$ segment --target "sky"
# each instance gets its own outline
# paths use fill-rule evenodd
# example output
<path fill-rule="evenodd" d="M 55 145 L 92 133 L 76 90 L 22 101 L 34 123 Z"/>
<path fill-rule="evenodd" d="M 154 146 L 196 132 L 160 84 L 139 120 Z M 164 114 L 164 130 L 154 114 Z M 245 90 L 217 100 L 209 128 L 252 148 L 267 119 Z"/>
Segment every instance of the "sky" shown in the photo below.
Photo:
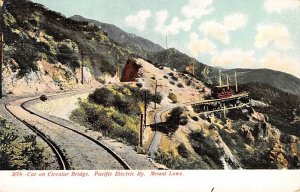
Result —
<path fill-rule="evenodd" d="M 286 72 L 300 78 L 300 0 L 60 0 L 33 0 L 33 2 L 40 3 L 51 9 L 61 13 L 68 17 L 75 15 L 80 15 L 90 19 L 94 19 L 102 22 L 114 24 L 127 32 L 146 38 L 167 48 L 166 36 L 168 40 L 168 48 L 173 47 L 206 64 L 226 68 L 266 68 Z"/>

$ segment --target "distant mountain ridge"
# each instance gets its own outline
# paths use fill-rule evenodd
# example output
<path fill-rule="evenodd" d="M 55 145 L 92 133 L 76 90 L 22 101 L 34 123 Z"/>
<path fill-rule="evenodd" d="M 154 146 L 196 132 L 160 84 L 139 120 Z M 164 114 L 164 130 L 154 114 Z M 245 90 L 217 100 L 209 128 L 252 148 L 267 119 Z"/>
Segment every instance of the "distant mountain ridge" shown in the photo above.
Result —
<path fill-rule="evenodd" d="M 224 70 L 226 69 L 221 69 L 223 72 L 223 78 L 225 82 L 225 73 L 228 73 L 230 75 L 234 74 L 234 71 L 237 71 L 238 75 L 238 80 L 239 84 L 245 84 L 253 82 L 263 83 L 269 85 L 286 92 L 296 95 L 300 96 L 300 79 L 292 75 L 283 72 L 266 69 L 232 69 Z M 195 62 L 195 76 L 200 80 L 209 85 L 219 84 L 219 68 L 206 65 L 173 48 L 153 53 L 148 54 L 148 58 L 151 62 L 156 63 L 159 65 L 167 66 L 173 68 L 184 71 L 191 62 Z"/>
<path fill-rule="evenodd" d="M 243 72 L 243 75 L 239 75 L 238 78 L 239 83 L 244 84 L 246 84 L 252 82 L 257 82 L 265 84 L 270 85 L 285 92 L 292 93 L 292 94 L 300 96 L 300 79 L 290 74 L 289 74 L 282 72 L 269 69 L 268 69 L 233 69 L 228 71 L 233 73 L 234 70 L 235 70 L 239 73 Z"/>
<path fill-rule="evenodd" d="M 136 51 L 140 51 L 143 50 L 147 52 L 155 52 L 164 50 L 164 48 L 157 44 L 156 44 L 149 40 L 124 31 L 118 27 L 112 24 L 109 24 L 94 20 L 85 18 L 79 15 L 75 15 L 69 18 L 78 21 L 83 21 L 90 22 L 95 24 L 105 31 L 107 32 L 108 37 L 115 41 L 116 42 L 126 46 L 128 46 L 136 50 Z"/>

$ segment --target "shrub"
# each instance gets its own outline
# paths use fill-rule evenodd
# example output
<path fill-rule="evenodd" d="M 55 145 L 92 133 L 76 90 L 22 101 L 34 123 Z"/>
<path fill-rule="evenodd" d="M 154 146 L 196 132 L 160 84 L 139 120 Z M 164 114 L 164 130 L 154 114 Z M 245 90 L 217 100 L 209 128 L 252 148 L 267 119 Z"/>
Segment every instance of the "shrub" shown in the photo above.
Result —
<path fill-rule="evenodd" d="M 193 83 L 191 82 L 193 81 L 189 80 L 187 82 L 186 80 L 186 85 L 189 86 Z"/>
<path fill-rule="evenodd" d="M 187 117 L 184 115 L 183 114 L 183 108 L 179 107 L 177 107 L 173 109 L 170 114 L 166 121 L 166 123 L 171 132 L 175 132 L 178 129 L 179 125 L 186 125 L 188 121 Z"/>
<path fill-rule="evenodd" d="M 43 154 L 44 149 L 38 146 L 37 140 L 35 135 L 28 135 L 23 137 L 19 137 L 15 128 L 12 124 L 8 122 L 4 119 L 0 118 L 0 170 L 24 170 L 22 169 L 29 170 L 27 169 L 36 170 L 40 170 L 47 169 L 47 165 L 44 163 L 44 159 Z"/>
<path fill-rule="evenodd" d="M 195 121 L 198 121 L 200 119 L 196 116 L 192 116 L 191 118 Z"/>
<path fill-rule="evenodd" d="M 102 132 L 103 134 L 120 140 L 133 145 L 138 145 L 138 140 L 139 126 L 140 118 L 138 114 L 141 112 L 141 104 L 144 100 L 145 92 L 147 95 L 147 103 L 149 104 L 150 101 L 155 101 L 155 95 L 148 90 L 143 90 L 137 87 L 125 86 L 120 87 L 113 87 L 96 89 L 94 93 L 90 94 L 87 101 L 80 101 L 79 104 L 80 108 L 72 112 L 71 119 L 75 121 L 87 126 L 94 130 Z M 157 102 L 160 103 L 162 99 L 161 93 L 157 93 Z"/>
<path fill-rule="evenodd" d="M 168 76 L 166 75 L 164 75 L 163 78 L 168 79 Z"/>
<path fill-rule="evenodd" d="M 194 131 L 189 134 L 189 138 L 190 142 L 196 153 L 206 159 L 204 160 L 213 167 L 216 168 L 221 169 L 223 168 L 223 164 L 220 159 L 220 158 L 223 154 L 222 150 L 218 148 L 217 149 L 216 142 L 210 137 L 205 136 L 203 132 L 198 130 L 196 131 Z"/>
<path fill-rule="evenodd" d="M 175 85 L 175 82 L 173 81 L 168 82 L 173 85 Z"/>
<path fill-rule="evenodd" d="M 114 107 L 109 108 L 105 108 L 101 105 L 97 105 L 87 101 L 80 101 L 79 104 L 80 108 L 72 112 L 71 119 L 79 123 L 79 124 L 87 126 L 93 130 L 101 132 L 103 135 L 111 137 L 132 145 L 138 145 L 138 129 L 137 124 L 131 123 L 135 121 L 132 118 L 125 114 L 120 113 L 113 108 Z M 137 117 L 136 121 L 139 121 L 139 117 Z"/>
<path fill-rule="evenodd" d="M 188 158 L 190 154 L 186 147 L 183 143 L 180 143 L 180 144 L 177 148 L 178 153 L 183 157 L 186 158 Z"/>
<path fill-rule="evenodd" d="M 188 158 L 179 157 L 175 157 L 173 153 L 171 152 L 165 153 L 160 151 L 156 154 L 155 159 L 156 161 L 166 166 L 171 169 L 178 170 L 184 170 L 203 169 L 210 169 L 209 165 L 204 161 L 203 161 L 201 157 L 192 156 L 186 157 Z"/>
<path fill-rule="evenodd" d="M 69 63 L 71 67 L 76 68 L 80 66 L 79 57 L 79 56 L 71 47 L 66 44 L 60 44 L 58 47 L 58 52 L 59 52 L 57 56 L 58 61 L 63 64 L 67 64 Z"/>
<path fill-rule="evenodd" d="M 178 83 L 177 85 L 179 88 L 183 88 L 183 84 L 182 83 Z"/>
<path fill-rule="evenodd" d="M 178 101 L 177 97 L 174 93 L 170 92 L 168 96 L 168 97 L 173 103 L 177 103 Z"/>
<path fill-rule="evenodd" d="M 126 124 L 126 120 L 125 116 L 119 113 L 114 113 L 112 116 L 112 118 L 115 122 L 121 126 L 124 126 Z"/>
<path fill-rule="evenodd" d="M 163 98 L 161 94 L 159 93 L 157 93 L 156 97 L 157 98 L 153 101 L 159 104 L 159 102 L 160 104 Z M 155 96 L 154 97 L 155 99 Z"/>
<path fill-rule="evenodd" d="M 38 70 L 37 63 L 36 63 L 39 59 L 39 50 L 33 45 L 29 42 L 21 42 L 23 43 L 19 46 L 17 46 L 15 51 L 11 56 L 19 65 L 20 72 L 17 74 L 22 77 L 23 76 L 27 73 L 31 71 L 36 71 Z"/>
<path fill-rule="evenodd" d="M 143 85 L 142 83 L 136 83 L 136 86 L 140 88 L 144 86 Z"/>
<path fill-rule="evenodd" d="M 110 131 L 109 136 L 113 137 L 111 138 L 116 138 L 124 142 L 126 142 L 130 144 L 135 146 L 138 145 L 139 141 L 139 134 L 136 132 L 127 128 L 123 128 L 123 127 L 116 126 Z"/>
<path fill-rule="evenodd" d="M 141 97 L 140 93 L 130 92 L 132 91 L 125 88 L 118 88 L 117 90 L 105 88 L 101 88 L 99 89 L 98 89 L 93 93 L 88 96 L 89 100 L 97 104 L 103 105 L 105 107 L 110 107 L 114 106 L 116 108 L 122 113 L 124 113 L 134 115 L 138 114 L 140 111 L 139 106 L 136 104 L 140 101 L 142 101 L 142 97 Z"/>
<path fill-rule="evenodd" d="M 171 72 L 170 71 L 169 76 L 173 77 L 175 75 L 173 74 L 175 73 Z"/>
<path fill-rule="evenodd" d="M 174 76 L 171 76 L 171 79 L 175 81 L 178 81 L 178 78 Z"/>
<path fill-rule="evenodd" d="M 96 89 L 94 93 L 90 94 L 88 98 L 91 102 L 92 101 L 97 104 L 100 104 L 106 107 L 114 105 L 114 96 L 112 92 L 112 91 L 107 88 L 99 88 L 101 89 Z"/>

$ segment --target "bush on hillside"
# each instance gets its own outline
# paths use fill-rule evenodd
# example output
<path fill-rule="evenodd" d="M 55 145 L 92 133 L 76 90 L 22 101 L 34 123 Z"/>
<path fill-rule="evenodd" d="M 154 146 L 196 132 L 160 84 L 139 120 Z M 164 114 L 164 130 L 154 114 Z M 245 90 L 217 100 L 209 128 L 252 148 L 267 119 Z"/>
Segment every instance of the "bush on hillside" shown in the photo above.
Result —
<path fill-rule="evenodd" d="M 91 102 L 85 101 L 79 101 L 79 108 L 73 111 L 70 118 L 74 121 L 80 124 L 88 127 L 93 130 L 101 132 L 103 135 L 111 137 L 132 145 L 138 145 L 138 140 L 139 128 L 138 123 L 135 123 L 140 121 L 139 116 L 135 116 L 131 117 L 125 114 L 121 113 L 113 108 L 110 107 L 105 109 L 102 105 L 98 105 Z"/>
<path fill-rule="evenodd" d="M 174 132 L 178 129 L 179 125 L 186 125 L 188 121 L 187 116 L 183 114 L 183 110 L 184 111 L 182 107 L 175 107 L 171 112 L 166 121 L 167 127 L 169 128 L 170 132 Z"/>
<path fill-rule="evenodd" d="M 168 97 L 172 102 L 173 103 L 177 103 L 178 101 L 177 97 L 174 93 L 170 92 L 168 96 Z"/>
<path fill-rule="evenodd" d="M 36 136 L 32 135 L 28 135 L 23 137 L 18 136 L 17 132 L 12 124 L 7 122 L 5 119 L 0 118 L 0 170 L 43 170 L 47 168 L 46 163 L 45 165 L 44 160 L 43 153 L 44 149 L 38 146 Z"/>
<path fill-rule="evenodd" d="M 210 169 L 209 165 L 204 161 L 203 161 L 201 157 L 190 156 L 186 158 L 178 156 L 176 156 L 171 152 L 165 153 L 161 151 L 160 151 L 156 154 L 155 158 L 156 162 L 160 163 L 171 169 L 176 170 L 189 170 L 198 169 L 196 170 L 203 169 Z"/>
<path fill-rule="evenodd" d="M 216 141 L 214 140 L 210 137 L 205 136 L 203 132 L 198 130 L 196 131 L 194 131 L 189 134 L 189 138 L 190 142 L 196 153 L 200 156 L 211 166 L 218 169 L 222 169 L 223 168 L 223 164 L 220 159 L 220 158 L 223 154 L 222 150 L 216 147 Z"/>

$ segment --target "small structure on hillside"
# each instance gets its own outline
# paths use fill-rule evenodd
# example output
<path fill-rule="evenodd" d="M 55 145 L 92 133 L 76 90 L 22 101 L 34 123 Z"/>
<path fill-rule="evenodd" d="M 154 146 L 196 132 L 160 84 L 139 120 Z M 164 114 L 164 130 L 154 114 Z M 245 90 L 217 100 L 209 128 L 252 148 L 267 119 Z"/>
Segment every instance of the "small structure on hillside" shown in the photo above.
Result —
<path fill-rule="evenodd" d="M 136 63 L 135 59 L 131 58 L 130 57 L 127 61 L 125 66 L 122 72 L 121 80 L 119 81 L 124 82 L 136 82 L 136 79 L 139 78 L 139 70 L 142 66 Z"/>

